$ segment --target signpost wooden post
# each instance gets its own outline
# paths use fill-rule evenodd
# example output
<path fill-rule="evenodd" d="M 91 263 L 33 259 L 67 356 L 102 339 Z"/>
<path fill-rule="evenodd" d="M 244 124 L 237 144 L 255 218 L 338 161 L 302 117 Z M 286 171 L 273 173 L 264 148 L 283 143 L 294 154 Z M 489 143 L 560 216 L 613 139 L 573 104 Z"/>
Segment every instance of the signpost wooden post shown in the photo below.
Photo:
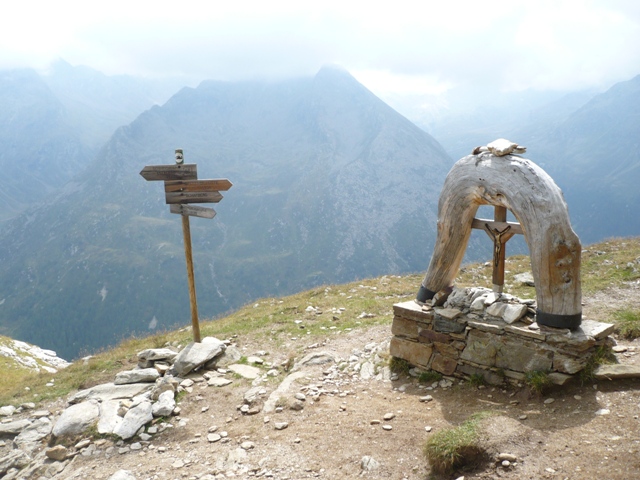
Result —
<path fill-rule="evenodd" d="M 170 205 L 170 213 L 181 214 L 184 243 L 191 312 L 191 319 L 194 342 L 201 342 L 192 254 L 192 247 L 189 216 L 212 219 L 216 214 L 215 210 L 211 208 L 189 205 L 193 203 L 219 203 L 223 197 L 219 190 L 226 191 L 232 187 L 232 183 L 227 179 L 197 180 L 197 164 L 184 164 L 183 150 L 177 148 L 175 153 L 176 165 L 153 165 L 145 166 L 139 174 L 148 181 L 164 181 L 166 203 Z"/>

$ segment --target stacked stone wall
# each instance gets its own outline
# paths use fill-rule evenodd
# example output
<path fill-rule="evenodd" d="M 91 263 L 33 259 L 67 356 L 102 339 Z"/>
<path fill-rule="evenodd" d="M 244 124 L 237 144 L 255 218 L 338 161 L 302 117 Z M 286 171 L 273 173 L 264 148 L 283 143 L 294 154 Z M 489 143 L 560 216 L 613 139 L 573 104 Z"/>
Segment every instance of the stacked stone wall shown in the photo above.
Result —
<path fill-rule="evenodd" d="M 394 305 L 394 315 L 390 348 L 391 355 L 405 360 L 412 365 L 425 370 L 434 370 L 446 376 L 467 377 L 481 374 L 488 383 L 500 384 L 506 381 L 521 382 L 529 371 L 546 371 L 553 382 L 561 385 L 583 369 L 600 346 L 610 347 L 616 343 L 608 336 L 615 330 L 613 325 L 584 319 L 579 329 L 571 330 L 540 326 L 535 323 L 535 306 L 533 300 L 523 300 L 507 294 L 497 294 L 486 288 L 455 288 L 442 307 L 417 304 L 414 300 Z"/>

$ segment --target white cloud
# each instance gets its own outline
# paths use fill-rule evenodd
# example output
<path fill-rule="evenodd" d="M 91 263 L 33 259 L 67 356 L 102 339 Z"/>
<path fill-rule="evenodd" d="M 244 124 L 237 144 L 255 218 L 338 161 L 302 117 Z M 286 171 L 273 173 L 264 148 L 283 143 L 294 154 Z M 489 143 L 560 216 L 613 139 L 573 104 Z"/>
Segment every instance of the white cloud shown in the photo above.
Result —
<path fill-rule="evenodd" d="M 325 64 L 340 64 L 375 91 L 431 92 L 467 83 L 506 89 L 540 88 L 545 89 L 599 86 L 630 78 L 640 71 L 640 1 L 562 0 L 411 1 L 377 2 L 327 0 L 314 3 L 278 0 L 233 2 L 144 0 L 107 2 L 24 0 L 3 7 L 4 24 L 0 34 L 0 68 L 30 67 L 41 68 L 60 57 L 74 64 L 85 64 L 110 74 L 181 75 L 191 78 L 237 79 L 263 77 L 271 78 L 312 74 Z"/>

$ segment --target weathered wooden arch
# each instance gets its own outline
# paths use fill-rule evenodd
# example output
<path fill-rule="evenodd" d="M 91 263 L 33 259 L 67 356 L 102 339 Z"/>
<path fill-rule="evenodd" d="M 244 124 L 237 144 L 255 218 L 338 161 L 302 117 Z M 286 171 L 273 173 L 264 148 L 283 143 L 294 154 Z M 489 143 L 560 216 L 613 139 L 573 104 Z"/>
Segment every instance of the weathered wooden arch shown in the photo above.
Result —
<path fill-rule="evenodd" d="M 472 222 L 480 205 L 492 205 L 509 209 L 519 221 L 529 248 L 533 275 L 536 287 L 537 303 L 537 322 L 543 325 L 573 329 L 579 326 L 582 318 L 580 273 L 581 247 L 579 239 L 571 227 L 566 203 L 560 189 L 546 172 L 530 160 L 511 155 L 497 157 L 489 153 L 465 156 L 455 164 L 447 176 L 440 196 L 438 208 L 438 228 L 435 249 L 417 298 L 421 302 L 431 299 L 438 292 L 452 285 L 460 267 L 472 229 Z"/>

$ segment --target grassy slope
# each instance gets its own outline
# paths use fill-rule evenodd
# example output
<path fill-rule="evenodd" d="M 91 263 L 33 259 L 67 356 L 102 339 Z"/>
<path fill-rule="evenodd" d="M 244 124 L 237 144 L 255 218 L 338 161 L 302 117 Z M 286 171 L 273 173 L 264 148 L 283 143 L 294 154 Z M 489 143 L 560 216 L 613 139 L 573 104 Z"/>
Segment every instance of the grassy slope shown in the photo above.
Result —
<path fill-rule="evenodd" d="M 258 343 L 263 339 L 284 347 L 293 339 L 303 337 L 305 346 L 331 334 L 350 329 L 363 329 L 373 325 L 384 324 L 391 325 L 392 305 L 397 302 L 413 299 L 422 279 L 422 274 L 404 276 L 385 276 L 342 285 L 320 287 L 283 298 L 267 298 L 246 306 L 223 318 L 200 323 L 202 336 L 213 336 L 224 339 L 237 335 Z M 0 389 L 0 405 L 36 402 L 63 396 L 73 390 L 111 381 L 118 371 L 134 368 L 137 362 L 136 353 L 142 349 L 162 347 L 167 344 L 184 345 L 191 340 L 190 328 L 183 328 L 176 331 L 157 334 L 149 337 L 128 339 L 113 349 L 99 353 L 88 359 L 77 361 L 69 367 L 53 375 L 47 373 L 37 374 L 15 368 L 6 369 L 1 355 L 0 363 L 3 373 L 3 380 Z M 640 280 L 640 237 L 609 240 L 586 248 L 583 253 L 582 266 L 583 295 L 587 296 L 612 288 L 628 288 L 628 283 Z M 518 286 L 509 283 L 513 275 L 529 270 L 529 260 L 525 255 L 507 258 L 505 291 L 523 298 L 535 298 L 535 290 L 531 287 Z M 491 267 L 487 264 L 473 264 L 463 268 L 456 282 L 458 286 L 491 286 Z M 603 311 L 603 316 L 596 320 L 614 323 L 630 315 L 640 324 L 640 311 L 626 308 L 626 316 L 620 316 L 620 311 Z M 305 312 L 308 306 L 317 307 L 323 314 Z M 373 314 L 372 318 L 359 318 L 362 312 Z M 56 386 L 45 386 L 54 377 Z M 338 314 L 340 307 L 346 309 Z"/>

